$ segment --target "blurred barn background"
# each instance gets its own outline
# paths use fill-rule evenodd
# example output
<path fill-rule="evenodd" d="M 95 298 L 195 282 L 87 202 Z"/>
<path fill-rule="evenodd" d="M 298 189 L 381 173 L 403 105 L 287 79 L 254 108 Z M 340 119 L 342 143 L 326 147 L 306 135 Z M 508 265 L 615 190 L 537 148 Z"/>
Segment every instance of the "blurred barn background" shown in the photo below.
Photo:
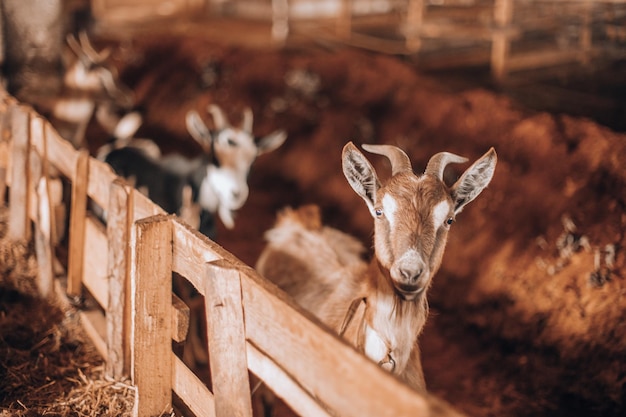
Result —
<path fill-rule="evenodd" d="M 321 44 L 329 47 L 350 46 L 403 57 L 421 69 L 456 82 L 467 80 L 493 86 L 532 107 L 549 110 L 563 110 L 573 114 L 590 115 L 616 128 L 624 129 L 624 60 L 626 53 L 626 3 L 621 0 L 127 0 L 59 0 L 49 1 L 27 0 L 5 0 L 3 7 L 4 13 L 2 52 L 9 75 L 16 74 L 14 92 L 20 89 L 20 67 L 27 58 L 18 38 L 27 37 L 30 49 L 43 42 L 56 44 L 49 51 L 58 51 L 63 42 L 62 32 L 88 26 L 94 34 L 120 40 L 126 39 L 141 31 L 188 33 L 237 45 L 278 48 L 305 43 Z M 44 90 L 54 89 L 55 83 L 43 82 Z M 38 60 L 56 60 L 42 53 Z M 48 27 L 52 36 L 40 36 Z"/>
<path fill-rule="evenodd" d="M 218 103 L 237 124 L 244 106 L 253 108 L 255 134 L 262 135 L 280 128 L 289 132 L 282 148 L 259 158 L 249 178 L 250 197 L 230 231 L 219 225 L 217 243 L 251 266 L 264 245 L 263 234 L 274 223 L 276 211 L 287 205 L 320 204 L 325 223 L 351 233 L 369 246 L 372 228 L 370 215 L 342 177 L 339 155 L 345 142 L 395 144 L 406 150 L 418 171 L 433 153 L 446 149 L 473 159 L 494 145 L 500 158 L 494 179 L 482 197 L 460 215 L 429 297 L 431 316 L 421 340 L 428 389 L 470 416 L 623 416 L 626 405 L 626 280 L 626 161 L 626 0 L 1 0 L 0 56 L 3 81 L 9 92 L 44 115 L 63 89 L 64 70 L 68 68 L 66 35 L 86 31 L 99 52 L 111 48 L 108 63 L 133 94 L 133 108 L 144 116 L 138 137 L 154 139 L 164 154 L 176 150 L 188 155 L 200 152 L 185 128 L 185 113 L 194 108 L 208 121 L 207 104 Z M 92 121 L 86 132 L 92 156 L 110 133 Z"/>

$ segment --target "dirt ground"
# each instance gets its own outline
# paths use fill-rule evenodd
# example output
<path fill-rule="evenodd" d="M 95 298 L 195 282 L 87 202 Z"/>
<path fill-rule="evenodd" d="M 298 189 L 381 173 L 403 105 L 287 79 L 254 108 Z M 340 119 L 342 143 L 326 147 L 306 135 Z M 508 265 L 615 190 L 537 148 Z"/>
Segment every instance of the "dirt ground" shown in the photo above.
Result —
<path fill-rule="evenodd" d="M 459 215 L 453 227 L 441 269 L 429 294 L 431 316 L 420 340 L 428 389 L 470 416 L 620 416 L 626 413 L 626 291 L 624 255 L 626 220 L 626 136 L 588 119 L 528 110 L 507 97 L 479 87 L 461 88 L 422 74 L 402 59 L 347 49 L 289 48 L 278 51 L 226 46 L 198 37 L 164 37 L 151 35 L 120 43 L 113 55 L 123 80 L 135 91 L 138 105 L 147 117 L 139 133 L 158 142 L 166 152 L 177 150 L 190 155 L 199 152 L 184 128 L 184 113 L 192 108 L 203 112 L 209 102 L 221 105 L 236 124 L 244 106 L 251 106 L 255 116 L 254 132 L 259 136 L 280 128 L 288 130 L 288 140 L 278 151 L 259 157 L 250 175 L 250 198 L 237 217 L 234 230 L 219 228 L 217 242 L 252 266 L 263 246 L 263 232 L 272 226 L 276 211 L 287 205 L 319 204 L 326 223 L 370 242 L 373 223 L 362 200 L 354 194 L 341 173 L 340 154 L 345 142 L 396 144 L 410 155 L 416 171 L 423 170 L 431 154 L 445 150 L 475 159 L 494 145 L 500 159 L 491 186 Z M 93 151 L 105 138 L 93 128 L 90 145 Z M 388 172 L 383 158 L 371 156 L 379 172 Z M 452 181 L 465 166 L 449 168 L 446 176 Z"/>

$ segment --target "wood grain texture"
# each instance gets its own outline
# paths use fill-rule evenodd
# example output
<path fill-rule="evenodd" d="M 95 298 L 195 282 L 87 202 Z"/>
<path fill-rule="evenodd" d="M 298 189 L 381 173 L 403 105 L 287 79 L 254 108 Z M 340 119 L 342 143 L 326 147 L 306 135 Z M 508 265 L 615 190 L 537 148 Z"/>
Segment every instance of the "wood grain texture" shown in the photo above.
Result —
<path fill-rule="evenodd" d="M 219 260 L 206 264 L 205 285 L 207 332 L 211 378 L 215 400 L 215 412 L 217 417 L 252 417 L 252 412 L 250 385 L 248 374 L 247 357 L 243 312 L 240 275 L 238 270 L 231 267 L 227 261 Z"/>
<path fill-rule="evenodd" d="M 110 185 L 106 235 L 108 242 L 107 281 L 108 279 L 107 338 L 108 359 L 106 365 L 107 374 L 115 379 L 130 374 L 130 347 L 128 342 L 130 338 L 131 312 L 130 285 L 130 235 L 132 206 L 131 189 L 122 182 L 116 180 Z"/>
<path fill-rule="evenodd" d="M 85 232 L 87 197 L 87 187 L 89 172 L 89 155 L 87 149 L 79 152 L 79 156 L 76 160 L 75 174 L 72 180 L 72 195 L 70 217 L 69 242 L 68 255 L 69 259 L 68 263 L 67 280 L 68 280 L 67 289 L 68 294 L 72 296 L 80 296 L 84 269 L 83 271 L 85 243 Z"/>
<path fill-rule="evenodd" d="M 8 234 L 9 238 L 14 240 L 21 239 L 29 239 L 30 235 L 29 220 L 28 215 L 30 212 L 29 199 L 30 185 L 28 164 L 29 154 L 28 150 L 29 144 L 29 114 L 23 107 L 16 105 L 11 107 L 11 132 L 12 142 L 11 167 L 12 171 L 11 176 L 11 187 L 9 191 L 9 200 L 10 206 L 8 230 Z"/>
<path fill-rule="evenodd" d="M 171 397 L 173 368 L 171 344 L 171 310 L 172 224 L 167 216 L 160 215 L 137 221 L 135 225 L 136 242 L 133 248 L 136 267 L 130 278 L 134 280 L 133 291 L 134 325 L 132 350 L 133 354 L 133 368 L 132 379 L 138 390 L 138 417 L 149 417 L 166 412 L 171 408 Z"/>

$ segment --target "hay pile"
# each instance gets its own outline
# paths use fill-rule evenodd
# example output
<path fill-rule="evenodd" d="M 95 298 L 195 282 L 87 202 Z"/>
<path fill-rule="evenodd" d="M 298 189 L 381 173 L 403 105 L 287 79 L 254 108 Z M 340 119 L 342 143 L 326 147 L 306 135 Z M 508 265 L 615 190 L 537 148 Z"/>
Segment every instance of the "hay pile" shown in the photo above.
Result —
<path fill-rule="evenodd" d="M 6 237 L 8 210 L 0 206 L 0 416 L 24 417 L 40 415 L 67 416 L 120 416 L 131 415 L 136 390 L 126 381 L 117 381 L 107 378 L 104 373 L 104 362 L 81 328 L 77 312 L 71 308 L 65 308 L 56 303 L 37 297 L 36 284 L 37 267 L 32 242 L 10 242 Z"/>

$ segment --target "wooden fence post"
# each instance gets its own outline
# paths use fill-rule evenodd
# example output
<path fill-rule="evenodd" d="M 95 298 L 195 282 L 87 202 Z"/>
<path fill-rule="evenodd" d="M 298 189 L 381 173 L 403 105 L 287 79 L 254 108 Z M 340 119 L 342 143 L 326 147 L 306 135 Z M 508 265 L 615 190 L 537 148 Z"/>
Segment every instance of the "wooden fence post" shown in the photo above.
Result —
<path fill-rule="evenodd" d="M 30 128 L 28 111 L 23 107 L 15 104 L 11 109 L 12 161 L 11 185 L 9 197 L 10 199 L 10 206 L 8 230 L 8 237 L 15 240 L 22 239 L 26 240 L 30 238 L 30 224 L 29 220 L 30 206 L 29 208 L 30 176 L 28 166 L 29 154 L 28 150 L 29 146 L 29 134 Z"/>
<path fill-rule="evenodd" d="M 77 160 L 74 178 L 72 178 L 72 191 L 70 219 L 68 259 L 67 284 L 67 294 L 71 296 L 77 296 L 81 295 L 84 261 L 86 208 L 87 202 L 87 192 L 89 169 L 89 154 L 87 150 L 81 150 Z"/>
<path fill-rule="evenodd" d="M 494 7 L 494 24 L 495 26 L 492 38 L 491 53 L 491 71 L 493 79 L 498 82 L 502 82 L 507 73 L 507 61 L 509 57 L 510 49 L 510 27 L 513 17 L 513 0 L 495 0 Z"/>
<path fill-rule="evenodd" d="M 51 228 L 53 218 L 51 214 L 50 205 L 50 199 L 48 189 L 48 182 L 46 176 L 41 176 L 37 184 L 36 192 L 37 198 L 37 221 L 34 229 L 35 241 L 35 246 L 38 268 L 38 288 L 40 296 L 47 298 L 54 295 L 53 286 L 54 282 L 53 259 Z"/>
<path fill-rule="evenodd" d="M 108 284 L 108 306 L 106 314 L 107 330 L 107 347 L 108 351 L 106 367 L 107 375 L 114 378 L 118 378 L 130 374 L 130 331 L 131 321 L 130 276 L 130 237 L 133 213 L 132 202 L 132 188 L 128 187 L 122 180 L 116 179 L 110 186 L 107 216 L 108 258 L 107 270 Z"/>
<path fill-rule="evenodd" d="M 31 117 L 30 124 L 30 136 L 31 144 L 42 143 L 43 147 L 42 154 L 38 153 L 35 146 L 31 147 L 29 163 L 30 167 L 30 181 L 36 185 L 34 194 L 35 200 L 29 204 L 36 206 L 36 221 L 34 227 L 34 236 L 38 267 L 38 287 L 40 295 L 45 298 L 54 295 L 53 289 L 54 279 L 54 253 L 53 246 L 55 242 L 55 218 L 52 206 L 49 175 L 49 166 L 47 158 L 47 144 L 44 131 L 44 120 L 40 117 Z"/>
<path fill-rule="evenodd" d="M 406 18 L 405 22 L 406 22 L 407 33 L 405 35 L 405 45 L 408 50 L 414 53 L 419 51 L 421 47 L 421 31 L 424 19 L 425 7 L 424 0 L 409 0 L 407 8 Z"/>
<path fill-rule="evenodd" d="M 240 272 L 232 265 L 223 259 L 206 264 L 205 294 L 206 304 L 207 331 L 209 350 L 209 359 L 213 391 L 215 399 L 215 413 L 217 417 L 252 417 L 251 397 L 247 361 L 247 352 L 244 323 Z"/>
<path fill-rule="evenodd" d="M 134 329 L 131 349 L 133 358 L 133 383 L 137 388 L 138 406 L 138 417 L 151 417 L 171 410 L 171 399 L 173 364 L 171 320 L 172 308 L 172 266 L 173 252 L 172 248 L 173 216 L 158 215 L 139 220 L 135 224 L 135 237 L 133 251 L 133 270 L 130 275 L 134 281 L 132 298 L 134 311 L 133 320 Z"/>
<path fill-rule="evenodd" d="M 0 118 L 0 206 L 4 206 L 5 204 L 6 193 L 9 162 L 10 124 L 10 108 L 8 104 L 4 102 L 0 104 L 2 111 Z"/>

